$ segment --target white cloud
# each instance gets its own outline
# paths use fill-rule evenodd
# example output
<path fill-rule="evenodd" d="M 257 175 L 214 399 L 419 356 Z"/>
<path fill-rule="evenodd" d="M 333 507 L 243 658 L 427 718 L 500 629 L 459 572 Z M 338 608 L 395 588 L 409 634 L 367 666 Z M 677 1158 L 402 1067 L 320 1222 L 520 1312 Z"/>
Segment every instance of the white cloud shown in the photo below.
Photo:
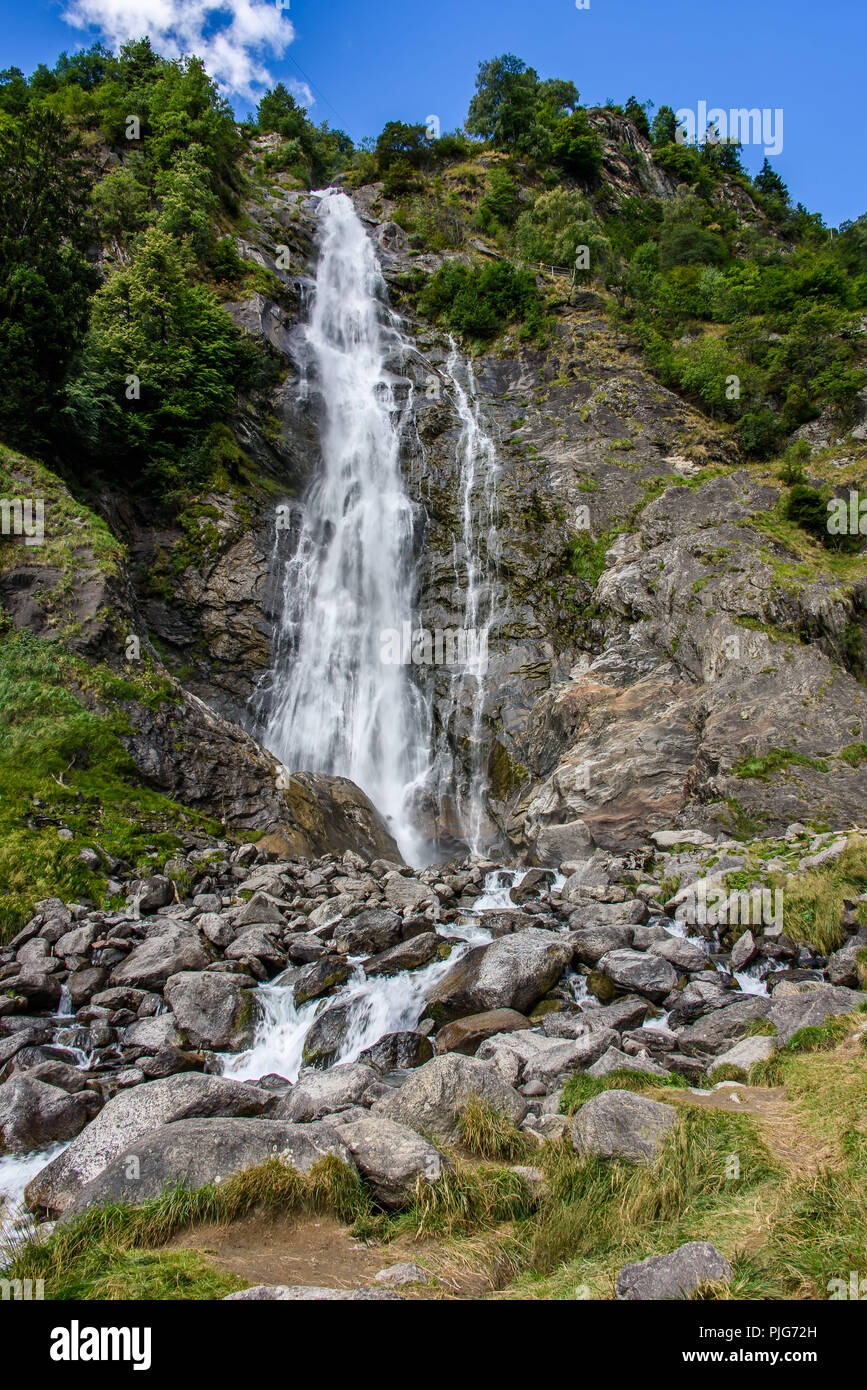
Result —
<path fill-rule="evenodd" d="M 293 26 L 277 0 L 69 0 L 62 19 L 78 29 L 95 29 L 114 47 L 147 34 L 156 50 L 169 58 L 194 53 L 203 59 L 211 75 L 228 91 L 255 100 L 263 87 L 274 84 L 266 63 L 269 58 L 281 58 L 295 37 Z M 313 100 L 305 84 L 291 84 L 299 97 L 309 106 Z"/>

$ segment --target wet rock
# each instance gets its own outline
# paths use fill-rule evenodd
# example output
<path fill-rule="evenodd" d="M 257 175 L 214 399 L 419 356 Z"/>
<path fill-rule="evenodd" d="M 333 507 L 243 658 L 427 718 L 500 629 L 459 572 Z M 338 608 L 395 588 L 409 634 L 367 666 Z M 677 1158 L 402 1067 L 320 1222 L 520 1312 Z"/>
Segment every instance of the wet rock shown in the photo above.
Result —
<path fill-rule="evenodd" d="M 70 1146 L 41 1170 L 27 1188 L 27 1199 L 32 1206 L 52 1212 L 63 1211 L 81 1188 L 97 1175 L 120 1153 L 150 1131 L 172 1120 L 208 1116 L 258 1116 L 271 1106 L 273 1097 L 255 1087 L 225 1078 L 191 1073 L 154 1081 L 125 1089 L 112 1098 L 93 1121 L 75 1138 Z"/>
<path fill-rule="evenodd" d="M 91 1116 L 84 1098 L 26 1075 L 19 1075 L 0 1085 L 0 1152 L 25 1153 L 47 1147 L 55 1142 L 71 1139 L 81 1131 Z"/>
<path fill-rule="evenodd" d="M 334 934 L 334 945 L 341 954 L 351 956 L 379 954 L 398 944 L 402 938 L 401 930 L 402 924 L 399 914 L 391 909 L 370 909 L 343 923 Z M 429 925 L 426 921 L 423 929 L 428 930 Z"/>
<path fill-rule="evenodd" d="M 216 1051 L 239 1052 L 250 1046 L 254 1037 L 257 1014 L 255 995 L 245 984 L 245 977 L 226 973 L 196 972 L 180 972 L 167 979 L 164 994 L 179 1028 L 183 1030 L 192 1046 Z"/>
<path fill-rule="evenodd" d="M 445 1026 L 436 1034 L 436 1049 L 438 1053 L 457 1052 L 472 1056 L 486 1038 L 499 1034 L 531 1028 L 531 1021 L 524 1015 L 512 1009 L 494 1009 L 461 1018 Z"/>
<path fill-rule="evenodd" d="M 652 942 L 648 949 L 650 953 L 658 956 L 667 961 L 680 973 L 691 973 L 706 970 L 709 964 L 709 955 L 694 942 L 681 938 L 672 936 L 668 939 Z"/>
<path fill-rule="evenodd" d="M 344 983 L 349 978 L 350 967 L 344 957 L 330 957 L 301 968 L 294 977 L 293 995 L 296 1006 L 329 993 Z"/>
<path fill-rule="evenodd" d="M 364 961 L 365 974 L 370 977 L 394 975 L 404 970 L 413 970 L 425 965 L 442 953 L 449 954 L 452 945 L 435 932 L 427 932 L 415 936 L 394 946 L 383 952 Z"/>
<path fill-rule="evenodd" d="M 394 1070 L 407 1070 L 422 1066 L 434 1057 L 434 1048 L 429 1038 L 420 1032 L 408 1030 L 386 1034 L 373 1045 L 360 1053 L 358 1060 L 383 1072 Z"/>
<path fill-rule="evenodd" d="M 428 997 L 425 1011 L 441 1025 L 462 1017 L 498 1008 L 508 1008 L 526 1014 L 556 982 L 571 959 L 572 947 L 569 941 L 536 928 L 529 929 L 499 938 L 491 943 L 471 949 L 446 975 Z"/>
<path fill-rule="evenodd" d="M 335 1004 L 318 1014 L 303 1043 L 303 1058 L 305 1065 L 320 1068 L 329 1067 L 335 1062 L 350 1026 L 354 1009 L 352 1004 Z"/>
<path fill-rule="evenodd" d="M 370 1086 L 379 1081 L 379 1074 L 371 1067 L 359 1063 L 339 1064 L 328 1071 L 303 1072 L 288 1094 L 279 1101 L 273 1113 L 275 1118 L 299 1124 L 307 1124 L 359 1102 Z"/>
<path fill-rule="evenodd" d="M 678 976 L 672 965 L 659 956 L 626 949 L 617 949 L 604 954 L 597 963 L 597 969 L 620 988 L 642 994 L 656 1003 L 661 1002 L 677 984 Z"/>

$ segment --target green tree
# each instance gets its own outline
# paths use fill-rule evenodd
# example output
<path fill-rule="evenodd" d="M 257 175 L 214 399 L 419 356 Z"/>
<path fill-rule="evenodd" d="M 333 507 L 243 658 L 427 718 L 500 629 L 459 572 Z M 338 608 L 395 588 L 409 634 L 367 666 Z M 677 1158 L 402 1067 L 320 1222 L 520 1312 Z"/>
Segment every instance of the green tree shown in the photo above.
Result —
<path fill-rule="evenodd" d="M 479 64 L 475 93 L 470 103 L 466 124 L 467 131 L 492 142 L 497 148 L 525 152 L 539 143 L 539 132 L 535 130 L 540 99 L 538 73 L 514 55 L 506 54 Z"/>
<path fill-rule="evenodd" d="M 88 295 L 96 279 L 86 252 L 92 235 L 89 213 L 91 177 L 78 143 L 59 116 L 37 107 L 26 111 L 18 124 L 0 131 L 0 380 L 0 428 L 8 441 L 39 452 L 54 437 L 64 378 L 86 325 Z"/>

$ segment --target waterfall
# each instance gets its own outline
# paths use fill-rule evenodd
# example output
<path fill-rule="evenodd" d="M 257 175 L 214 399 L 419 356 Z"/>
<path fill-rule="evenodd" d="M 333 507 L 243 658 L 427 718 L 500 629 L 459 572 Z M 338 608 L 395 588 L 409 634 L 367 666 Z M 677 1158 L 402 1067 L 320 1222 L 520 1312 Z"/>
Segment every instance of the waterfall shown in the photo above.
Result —
<path fill-rule="evenodd" d="M 499 468 L 494 442 L 481 425 L 474 374 L 469 361 L 463 367 L 466 385 L 461 382 L 462 359 L 452 338 L 446 368 L 461 429 L 457 445 L 459 528 L 454 535 L 452 557 L 456 593 L 464 595 L 464 627 L 478 634 L 474 649 L 477 658 L 454 670 L 441 711 L 440 729 L 434 773 L 441 814 L 446 801 L 453 806 L 453 818 L 475 854 L 481 852 L 486 824 L 486 798 L 488 787 L 488 759 L 483 719 L 487 687 L 487 656 L 490 631 L 500 619 L 497 577 L 498 550 L 497 483 Z M 463 756 L 459 759 L 455 752 L 455 725 L 459 719 L 465 732 Z"/>
<path fill-rule="evenodd" d="M 430 710 L 407 665 L 383 663 L 383 633 L 411 625 L 416 595 L 414 534 L 420 514 L 404 489 L 400 463 L 401 440 L 412 413 L 412 384 L 388 370 L 390 361 L 403 362 L 406 348 L 397 319 L 385 302 L 385 287 L 374 252 L 349 197 L 329 189 L 320 200 L 321 246 L 305 348 L 306 387 L 320 396 L 322 464 L 296 517 L 297 543 L 284 571 L 282 615 L 273 670 L 273 699 L 264 742 L 289 770 L 308 770 L 346 776 L 362 788 L 385 817 L 407 860 L 418 863 L 424 852 L 412 819 L 413 803 L 429 772 L 431 735 Z"/>

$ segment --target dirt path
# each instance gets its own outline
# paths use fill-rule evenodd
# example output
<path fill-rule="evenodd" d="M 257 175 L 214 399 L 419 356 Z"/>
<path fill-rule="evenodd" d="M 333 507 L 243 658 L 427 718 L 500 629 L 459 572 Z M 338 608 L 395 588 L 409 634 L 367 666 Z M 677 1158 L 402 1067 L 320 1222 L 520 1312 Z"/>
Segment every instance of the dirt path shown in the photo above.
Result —
<path fill-rule="evenodd" d="M 799 1118 L 783 1087 L 769 1088 L 725 1083 L 712 1092 L 687 1090 L 671 1092 L 673 1096 L 681 1098 L 702 1108 L 724 1110 L 730 1113 L 749 1115 L 758 1122 L 762 1135 L 770 1151 L 782 1161 L 792 1174 L 814 1171 L 834 1157 L 830 1146 L 820 1144 Z"/>

